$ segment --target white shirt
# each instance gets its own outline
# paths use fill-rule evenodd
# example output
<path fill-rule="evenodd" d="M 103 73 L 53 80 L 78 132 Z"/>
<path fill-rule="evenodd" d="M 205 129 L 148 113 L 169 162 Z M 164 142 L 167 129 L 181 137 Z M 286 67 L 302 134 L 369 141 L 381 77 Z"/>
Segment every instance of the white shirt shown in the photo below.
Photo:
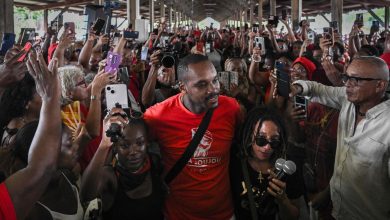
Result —
<path fill-rule="evenodd" d="M 320 103 L 340 110 L 340 114 L 338 123 L 337 146 L 333 177 L 330 182 L 331 196 L 333 204 L 333 208 L 332 215 L 337 219 L 347 220 L 350 219 L 373 219 L 377 220 L 386 219 L 390 219 L 390 128 L 390 100 L 385 101 L 368 110 L 365 118 L 360 121 L 354 130 L 356 111 L 354 104 L 348 101 L 345 87 L 329 87 L 315 82 L 305 81 L 297 81 L 303 88 L 303 95 L 308 96 L 311 101 Z"/>

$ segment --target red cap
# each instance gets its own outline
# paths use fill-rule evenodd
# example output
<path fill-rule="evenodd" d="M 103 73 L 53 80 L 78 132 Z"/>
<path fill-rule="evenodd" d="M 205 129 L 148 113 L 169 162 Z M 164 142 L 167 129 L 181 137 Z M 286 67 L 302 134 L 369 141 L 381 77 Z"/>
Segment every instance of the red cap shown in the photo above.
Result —
<path fill-rule="evenodd" d="M 298 57 L 294 62 L 292 65 L 299 63 L 304 66 L 307 72 L 307 74 L 308 80 L 312 80 L 312 76 L 316 69 L 316 65 L 311 61 L 308 58 L 304 57 Z"/>

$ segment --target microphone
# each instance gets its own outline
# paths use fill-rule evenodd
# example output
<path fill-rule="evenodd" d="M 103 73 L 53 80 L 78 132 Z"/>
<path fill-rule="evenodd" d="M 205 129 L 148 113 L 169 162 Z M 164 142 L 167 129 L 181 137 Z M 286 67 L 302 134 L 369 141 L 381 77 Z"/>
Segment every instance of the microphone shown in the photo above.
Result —
<path fill-rule="evenodd" d="M 283 165 L 285 164 L 286 160 L 282 158 L 278 158 L 275 163 L 275 167 L 277 171 L 277 173 L 278 173 L 283 170 Z"/>
<path fill-rule="evenodd" d="M 296 172 L 296 165 L 293 161 L 289 160 L 283 164 L 283 168 L 276 174 L 276 178 L 280 180 L 281 180 L 285 179 L 286 175 L 291 175 Z M 276 167 L 276 164 L 275 165 Z"/>
<path fill-rule="evenodd" d="M 284 159 L 280 158 L 278 159 L 277 159 L 275 163 L 275 167 L 277 171 L 276 176 L 275 178 L 279 180 L 284 180 L 287 176 L 288 175 L 292 175 L 296 170 L 296 166 L 294 162 L 290 160 L 286 161 Z M 270 198 L 270 196 L 266 188 L 261 194 L 259 200 L 258 200 L 260 205 L 261 204 L 269 200 Z M 260 208 L 261 210 L 261 205 Z"/>

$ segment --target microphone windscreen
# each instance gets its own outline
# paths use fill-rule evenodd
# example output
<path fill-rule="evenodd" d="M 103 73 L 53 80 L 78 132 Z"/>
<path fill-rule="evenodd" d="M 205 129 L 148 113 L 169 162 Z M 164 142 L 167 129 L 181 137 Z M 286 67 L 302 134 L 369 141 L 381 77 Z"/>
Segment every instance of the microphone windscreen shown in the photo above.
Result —
<path fill-rule="evenodd" d="M 291 175 L 296 172 L 296 165 L 293 161 L 289 160 L 285 162 L 283 167 L 283 171 L 289 175 Z"/>
<path fill-rule="evenodd" d="M 283 169 L 283 166 L 286 161 L 286 160 L 282 158 L 278 158 L 275 163 L 275 168 L 279 171 Z"/>

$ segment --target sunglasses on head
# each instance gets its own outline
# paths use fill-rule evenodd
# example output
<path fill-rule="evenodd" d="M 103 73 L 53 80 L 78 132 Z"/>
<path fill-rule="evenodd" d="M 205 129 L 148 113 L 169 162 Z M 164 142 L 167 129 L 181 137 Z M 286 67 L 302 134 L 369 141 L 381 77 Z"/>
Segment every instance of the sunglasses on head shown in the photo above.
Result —
<path fill-rule="evenodd" d="M 255 138 L 255 142 L 257 146 L 263 147 L 267 145 L 268 144 L 270 144 L 271 148 L 275 149 L 279 147 L 280 147 L 281 143 L 280 140 L 274 140 L 276 139 L 269 141 L 263 136 L 256 136 Z"/>

